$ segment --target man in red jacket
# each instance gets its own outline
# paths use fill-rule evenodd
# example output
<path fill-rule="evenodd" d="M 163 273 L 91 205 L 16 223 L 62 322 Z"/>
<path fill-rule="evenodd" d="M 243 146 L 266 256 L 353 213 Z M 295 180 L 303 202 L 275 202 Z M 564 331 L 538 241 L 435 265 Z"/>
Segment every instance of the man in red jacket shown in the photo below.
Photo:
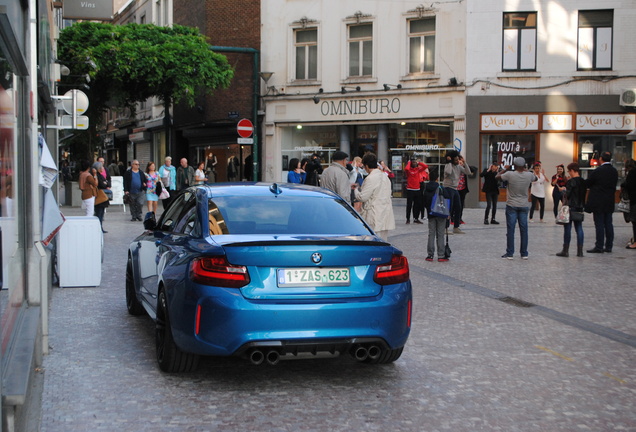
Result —
<path fill-rule="evenodd" d="M 422 195 L 420 189 L 422 180 L 428 168 L 426 164 L 419 162 L 413 157 L 407 163 L 404 171 L 407 180 L 406 187 L 407 198 L 406 215 L 406 224 L 410 223 L 411 210 L 413 214 L 414 223 L 419 224 L 423 224 L 420 220 L 420 214 L 424 218 L 424 210 L 422 200 Z"/>

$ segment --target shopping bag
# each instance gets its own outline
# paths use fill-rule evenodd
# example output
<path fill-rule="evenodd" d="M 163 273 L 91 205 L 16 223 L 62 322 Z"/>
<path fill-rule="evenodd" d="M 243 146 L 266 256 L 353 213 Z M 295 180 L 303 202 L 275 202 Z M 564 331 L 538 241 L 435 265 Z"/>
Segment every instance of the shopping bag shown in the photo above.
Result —
<path fill-rule="evenodd" d="M 559 210 L 557 215 L 556 222 L 558 224 L 566 224 L 570 223 L 570 215 L 569 206 L 567 205 L 563 205 Z"/>
<path fill-rule="evenodd" d="M 443 189 L 440 187 L 437 192 L 432 198 L 430 216 L 447 218 L 450 214 L 450 199 L 444 198 L 443 193 Z"/>
<path fill-rule="evenodd" d="M 160 199 L 166 199 L 170 197 L 170 195 L 167 189 L 165 188 L 163 188 L 159 196 Z"/>

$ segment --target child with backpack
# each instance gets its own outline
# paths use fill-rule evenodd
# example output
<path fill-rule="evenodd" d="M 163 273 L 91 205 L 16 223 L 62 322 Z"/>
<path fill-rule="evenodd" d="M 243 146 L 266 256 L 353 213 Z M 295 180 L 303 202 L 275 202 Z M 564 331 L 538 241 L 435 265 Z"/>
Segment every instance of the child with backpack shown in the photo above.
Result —
<path fill-rule="evenodd" d="M 437 247 L 438 262 L 448 262 L 450 257 L 446 254 L 446 250 L 444 242 L 444 233 L 449 224 L 450 206 L 450 196 L 438 182 L 439 177 L 439 173 L 437 169 L 433 169 L 429 175 L 429 180 L 424 192 L 424 204 L 428 212 L 428 229 L 429 227 L 427 250 L 428 254 L 425 260 L 433 262 L 436 243 Z M 445 215 L 435 212 L 434 205 L 438 198 L 436 198 L 438 193 L 446 207 L 447 214 Z"/>

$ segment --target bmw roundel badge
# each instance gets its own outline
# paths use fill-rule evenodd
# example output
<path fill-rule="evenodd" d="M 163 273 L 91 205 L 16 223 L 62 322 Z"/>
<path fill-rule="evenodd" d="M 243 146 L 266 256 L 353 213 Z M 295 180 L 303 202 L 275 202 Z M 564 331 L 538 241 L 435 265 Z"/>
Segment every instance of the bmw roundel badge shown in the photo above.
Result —
<path fill-rule="evenodd" d="M 311 257 L 312 262 L 316 264 L 320 263 L 322 259 L 322 255 L 320 253 L 316 252 L 317 253 L 313 253 Z"/>

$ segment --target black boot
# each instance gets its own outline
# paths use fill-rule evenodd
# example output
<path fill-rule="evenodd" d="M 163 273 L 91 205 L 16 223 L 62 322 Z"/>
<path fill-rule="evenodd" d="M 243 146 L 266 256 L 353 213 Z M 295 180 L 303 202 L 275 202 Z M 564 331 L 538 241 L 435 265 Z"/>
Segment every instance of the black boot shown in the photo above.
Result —
<path fill-rule="evenodd" d="M 556 254 L 556 256 L 565 257 L 569 257 L 569 244 L 564 244 L 563 246 L 563 250 L 560 252 Z"/>
<path fill-rule="evenodd" d="M 583 257 L 583 246 L 581 245 L 577 245 L 577 257 Z"/>
<path fill-rule="evenodd" d="M 489 222 L 487 218 L 484 220 L 484 224 L 487 225 L 489 224 Z"/>

